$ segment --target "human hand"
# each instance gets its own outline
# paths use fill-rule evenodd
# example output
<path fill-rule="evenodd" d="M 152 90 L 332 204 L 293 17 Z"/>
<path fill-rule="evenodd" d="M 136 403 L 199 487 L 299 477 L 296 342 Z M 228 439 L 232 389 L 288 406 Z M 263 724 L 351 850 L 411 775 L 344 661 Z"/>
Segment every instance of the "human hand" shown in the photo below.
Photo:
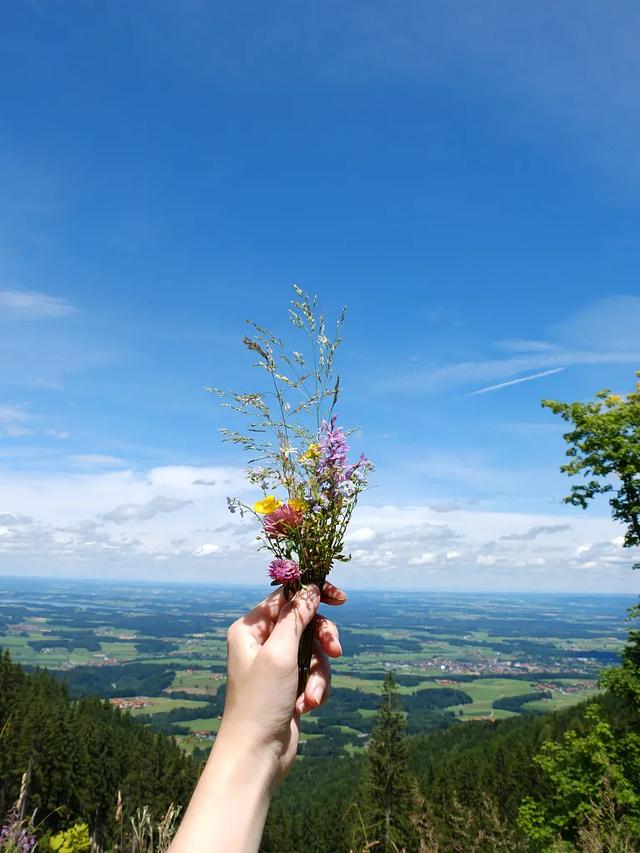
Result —
<path fill-rule="evenodd" d="M 319 705 L 328 698 L 330 687 L 329 657 L 339 657 L 342 652 L 336 626 L 324 616 L 317 616 L 310 674 L 304 693 L 298 696 L 298 645 L 303 632 L 316 613 L 320 600 L 319 588 L 311 586 L 286 602 L 281 590 L 275 592 L 230 627 L 228 634 L 228 673 L 226 703 L 222 721 L 214 746 L 170 849 L 170 853 L 254 853 L 258 850 L 272 790 L 293 766 L 298 744 L 300 715 Z M 322 602 L 340 606 L 346 599 L 345 594 L 329 582 L 323 585 Z"/>
<path fill-rule="evenodd" d="M 320 601 L 330 605 L 342 605 L 346 599 L 344 592 L 328 582 L 323 585 L 322 600 L 316 585 L 301 590 L 287 603 L 281 590 L 273 593 L 246 615 L 233 623 L 228 632 L 228 671 L 226 704 L 218 739 L 222 739 L 242 751 L 249 751 L 254 758 L 262 756 L 269 766 L 272 788 L 287 774 L 294 762 L 298 744 L 300 715 L 322 704 L 329 697 L 331 676 L 328 657 L 338 658 L 342 653 L 337 628 L 333 622 L 321 615 L 317 615 L 310 675 L 304 692 L 298 697 L 298 646 L 303 632 L 316 613 Z"/>

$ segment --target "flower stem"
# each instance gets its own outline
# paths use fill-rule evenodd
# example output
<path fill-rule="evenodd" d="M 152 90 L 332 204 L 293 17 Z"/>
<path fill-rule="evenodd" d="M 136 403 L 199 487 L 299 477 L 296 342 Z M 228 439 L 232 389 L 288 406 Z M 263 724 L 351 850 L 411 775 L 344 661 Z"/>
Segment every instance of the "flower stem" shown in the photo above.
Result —
<path fill-rule="evenodd" d="M 304 692 L 310 673 L 311 662 L 313 651 L 313 640 L 315 635 L 316 615 L 314 615 L 311 621 L 304 630 L 300 642 L 298 652 L 298 697 Z M 317 582 L 321 595 L 324 584 L 324 580 Z"/>

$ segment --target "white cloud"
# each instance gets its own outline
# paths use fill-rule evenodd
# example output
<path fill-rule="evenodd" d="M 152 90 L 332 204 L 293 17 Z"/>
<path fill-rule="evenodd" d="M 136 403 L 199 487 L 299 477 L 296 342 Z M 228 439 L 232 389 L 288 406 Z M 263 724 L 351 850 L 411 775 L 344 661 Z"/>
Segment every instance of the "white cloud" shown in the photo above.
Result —
<path fill-rule="evenodd" d="M 500 349 L 510 352 L 546 352 L 555 348 L 555 346 L 547 341 L 519 339 L 506 339 L 499 342 L 496 346 Z"/>
<path fill-rule="evenodd" d="M 92 468 L 113 467 L 120 467 L 126 464 L 122 459 L 111 455 L 103 454 L 73 454 L 68 459 L 75 465 L 82 467 Z"/>
<path fill-rule="evenodd" d="M 198 467 L 183 465 L 171 465 L 151 469 L 148 476 L 150 484 L 155 487 L 166 487 L 194 492 L 193 486 L 201 486 L 205 484 L 218 493 L 227 494 L 230 488 L 236 488 L 238 481 L 238 469 L 231 467 Z"/>
<path fill-rule="evenodd" d="M 70 438 L 71 434 L 70 432 L 64 430 L 50 429 L 44 429 L 43 434 L 47 436 L 63 440 Z"/>
<path fill-rule="evenodd" d="M 436 558 L 436 554 L 429 552 L 424 552 L 418 556 L 409 558 L 408 564 L 417 566 L 426 565 L 430 564 L 434 562 Z"/>
<path fill-rule="evenodd" d="M 0 437 L 17 438 L 33 435 L 37 435 L 65 439 L 69 437 L 71 433 L 51 428 L 43 428 L 37 423 L 39 419 L 30 412 L 25 404 L 1 404 L 0 409 Z"/>
<path fill-rule="evenodd" d="M 369 527 L 365 527 L 348 531 L 345 540 L 348 544 L 353 543 L 359 543 L 371 541 L 375 536 L 375 531 Z"/>
<path fill-rule="evenodd" d="M 0 424 L 20 422 L 31 420 L 32 416 L 26 411 L 25 405 L 5 404 L 0 406 Z"/>
<path fill-rule="evenodd" d="M 234 493 L 249 500 L 251 489 L 240 467 L 164 466 L 141 472 L 124 469 L 77 469 L 56 474 L 4 472 L 0 508 L 0 572 L 76 574 L 214 581 L 228 579 L 231 570 L 235 580 L 266 584 L 267 553 L 256 551 L 257 521 L 228 514 L 225 497 Z M 608 519 L 576 512 L 566 524 L 567 514 L 498 512 L 467 506 L 445 516 L 425 504 L 362 506 L 354 515 L 350 564 L 334 566 L 335 582 L 354 587 L 398 586 L 437 589 L 576 589 L 616 589 L 630 592 L 638 582 L 630 567 L 636 555 L 619 545 L 620 528 Z M 207 489 L 193 483 L 200 478 L 217 483 Z"/>
<path fill-rule="evenodd" d="M 195 549 L 194 554 L 198 557 L 209 556 L 212 554 L 219 552 L 220 548 L 219 545 L 212 543 L 206 543 Z"/>
<path fill-rule="evenodd" d="M 0 311 L 4 311 L 27 317 L 36 318 L 46 317 L 51 318 L 65 317 L 75 313 L 77 309 L 67 301 L 62 298 L 35 291 L 16 290 L 0 290 Z"/>
<path fill-rule="evenodd" d="M 438 524 L 439 514 L 427 505 L 403 506 L 385 505 L 379 507 L 363 506 L 358 509 L 355 522 L 360 530 L 365 526 L 376 534 L 369 541 L 360 543 L 353 553 L 353 579 L 368 586 L 377 571 L 390 572 L 405 586 L 426 585 L 430 588 L 545 589 L 573 589 L 578 582 L 573 573 L 582 570 L 586 552 L 593 548 L 584 541 L 595 534 L 608 543 L 608 550 L 601 544 L 598 553 L 602 577 L 595 572 L 589 580 L 589 589 L 630 591 L 638 584 L 630 567 L 636 558 L 633 553 L 609 542 L 620 528 L 608 518 L 575 513 L 571 525 L 565 521 L 567 511 L 562 515 L 493 511 L 471 508 L 460 509 L 450 516 L 450 524 Z M 429 581 L 421 580 L 420 568 L 429 569 Z"/>
<path fill-rule="evenodd" d="M 108 470 L 93 467 L 54 474 L 4 472 L 0 521 L 0 572 L 46 573 L 49 567 L 52 572 L 85 576 L 91 573 L 114 576 L 216 580 L 210 575 L 211 563 L 197 558 L 218 553 L 227 579 L 230 564 L 237 580 L 247 579 L 252 567 L 260 566 L 252 580 L 265 577 L 264 557 L 255 553 L 256 526 L 245 519 L 229 515 L 225 498 L 227 494 L 245 495 L 251 487 L 243 480 L 243 469 L 229 467 L 207 468 L 168 466 L 138 473 L 128 469 Z M 221 486 L 204 489 L 190 482 L 198 478 L 215 479 Z M 217 527 L 216 542 L 212 544 L 208 530 Z"/>
<path fill-rule="evenodd" d="M 111 522 L 115 524 L 122 524 L 133 521 L 146 521 L 158 515 L 174 512 L 192 504 L 192 500 L 184 500 L 162 496 L 158 496 L 144 504 L 127 504 L 121 505 L 106 513 L 101 514 L 97 517 L 104 522 Z"/>
<path fill-rule="evenodd" d="M 474 396 L 484 394 L 507 387 L 553 375 L 564 371 L 567 368 L 559 367 L 530 375 L 492 385 L 481 388 L 471 392 L 469 392 L 468 396 Z"/>
<path fill-rule="evenodd" d="M 564 523 L 565 524 L 546 525 L 542 525 L 534 527 L 523 533 L 516 533 L 506 534 L 500 537 L 501 540 L 506 540 L 525 541 L 535 539 L 541 536 L 564 532 L 571 529 L 571 525 Z"/>
<path fill-rule="evenodd" d="M 33 517 L 24 515 L 8 513 L 0 513 L 0 525 L 5 526 L 25 526 L 33 523 Z"/>
<path fill-rule="evenodd" d="M 34 431 L 30 424 L 33 418 L 27 411 L 25 406 L 21 404 L 5 404 L 0 406 L 0 436 L 11 438 L 21 437 L 33 434 Z"/>

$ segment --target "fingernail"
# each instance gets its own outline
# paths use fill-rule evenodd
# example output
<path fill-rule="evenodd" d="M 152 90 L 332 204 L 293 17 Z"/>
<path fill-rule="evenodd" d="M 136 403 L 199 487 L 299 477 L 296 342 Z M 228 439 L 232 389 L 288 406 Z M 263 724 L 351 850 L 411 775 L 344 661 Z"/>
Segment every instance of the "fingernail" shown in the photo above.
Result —
<path fill-rule="evenodd" d="M 317 686 L 312 692 L 314 699 L 318 705 L 321 703 L 323 695 L 323 690 L 321 686 Z"/>

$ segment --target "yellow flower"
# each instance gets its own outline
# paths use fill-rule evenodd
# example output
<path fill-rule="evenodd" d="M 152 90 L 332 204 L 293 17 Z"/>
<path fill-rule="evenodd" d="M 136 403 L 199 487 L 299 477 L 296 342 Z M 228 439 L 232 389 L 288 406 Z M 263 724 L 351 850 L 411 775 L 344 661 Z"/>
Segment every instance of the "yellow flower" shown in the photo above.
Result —
<path fill-rule="evenodd" d="M 307 462 L 313 462 L 319 458 L 320 454 L 320 444 L 316 443 L 309 445 L 304 453 L 300 457 L 300 461 L 304 463 Z"/>
<path fill-rule="evenodd" d="M 624 402 L 623 398 L 619 395 L 615 394 L 611 394 L 606 398 L 605 402 L 608 407 L 613 407 Z"/>
<path fill-rule="evenodd" d="M 303 512 L 306 508 L 306 503 L 302 500 L 295 498 L 291 498 L 293 499 L 289 499 L 288 504 L 294 511 L 299 512 Z"/>
<path fill-rule="evenodd" d="M 253 507 L 254 511 L 259 514 L 268 514 L 276 510 L 280 506 L 282 505 L 282 501 L 272 495 L 268 495 L 263 499 L 256 502 Z"/>

